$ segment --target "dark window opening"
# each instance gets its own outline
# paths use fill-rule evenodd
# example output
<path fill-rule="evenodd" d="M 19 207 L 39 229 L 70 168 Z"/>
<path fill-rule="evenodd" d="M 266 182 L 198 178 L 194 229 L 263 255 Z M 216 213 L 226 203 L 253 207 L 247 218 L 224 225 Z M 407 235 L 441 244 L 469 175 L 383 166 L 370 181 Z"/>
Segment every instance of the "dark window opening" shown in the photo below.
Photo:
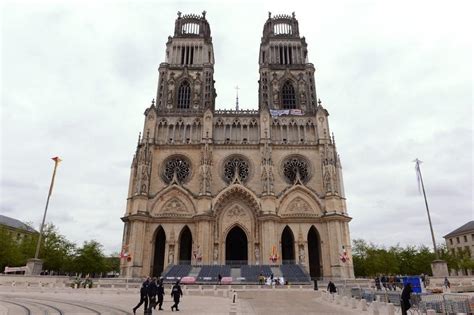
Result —
<path fill-rule="evenodd" d="M 191 88 L 188 81 L 184 81 L 180 86 L 178 92 L 177 108 L 180 109 L 188 109 L 190 105 L 191 89 Z"/>
<path fill-rule="evenodd" d="M 296 107 L 296 100 L 295 91 L 293 86 L 290 81 L 287 81 L 284 85 L 282 89 L 282 104 L 283 109 L 295 109 Z"/>

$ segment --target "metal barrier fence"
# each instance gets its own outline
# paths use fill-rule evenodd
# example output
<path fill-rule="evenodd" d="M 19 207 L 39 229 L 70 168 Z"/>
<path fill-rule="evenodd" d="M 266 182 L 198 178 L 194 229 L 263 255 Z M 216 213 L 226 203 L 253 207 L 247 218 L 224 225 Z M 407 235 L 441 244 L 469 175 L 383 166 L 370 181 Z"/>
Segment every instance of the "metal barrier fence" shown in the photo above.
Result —
<path fill-rule="evenodd" d="M 447 314 L 454 314 L 461 313 L 470 314 L 474 313 L 474 310 L 471 306 L 469 295 L 453 294 L 433 294 L 429 293 L 413 294 L 411 296 L 412 311 L 419 313 L 426 313 L 428 309 L 434 310 L 438 313 Z M 400 307 L 401 301 L 401 291 L 394 291 L 376 290 L 357 287 L 347 288 L 349 287 L 338 287 L 338 294 L 349 298 L 364 299 L 369 303 L 370 303 L 376 300 L 391 303 L 397 307 Z"/>

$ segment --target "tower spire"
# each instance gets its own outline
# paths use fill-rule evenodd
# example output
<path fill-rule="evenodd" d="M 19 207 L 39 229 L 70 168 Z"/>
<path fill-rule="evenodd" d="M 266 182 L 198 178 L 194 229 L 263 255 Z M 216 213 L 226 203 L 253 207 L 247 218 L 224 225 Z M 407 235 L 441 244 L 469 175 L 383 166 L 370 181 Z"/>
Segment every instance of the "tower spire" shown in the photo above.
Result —
<path fill-rule="evenodd" d="M 238 92 L 239 88 L 238 85 L 235 87 L 236 91 L 236 111 L 240 110 L 239 109 L 239 101 Z"/>

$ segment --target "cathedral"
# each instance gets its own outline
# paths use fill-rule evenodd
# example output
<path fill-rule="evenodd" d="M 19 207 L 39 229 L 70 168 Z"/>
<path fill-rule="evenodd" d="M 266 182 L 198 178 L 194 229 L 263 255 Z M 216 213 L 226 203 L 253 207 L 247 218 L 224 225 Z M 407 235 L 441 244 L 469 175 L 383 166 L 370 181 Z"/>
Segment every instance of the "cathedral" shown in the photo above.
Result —
<path fill-rule="evenodd" d="M 301 35 L 296 15 L 269 15 L 263 27 L 259 55 L 258 110 L 216 109 L 216 91 L 214 85 L 214 53 L 210 27 L 205 10 L 202 15 L 177 13 L 173 36 L 168 37 L 163 63 L 159 65 L 156 98 L 144 112 L 144 127 L 132 162 L 126 210 L 122 220 L 124 224 L 121 275 L 125 277 L 158 276 L 171 265 L 270 265 L 299 264 L 311 277 L 354 278 L 349 229 L 350 217 L 347 213 L 341 165 L 335 142 L 329 128 L 327 111 L 317 97 L 314 75 L 316 67 L 309 62 L 307 41 Z"/>

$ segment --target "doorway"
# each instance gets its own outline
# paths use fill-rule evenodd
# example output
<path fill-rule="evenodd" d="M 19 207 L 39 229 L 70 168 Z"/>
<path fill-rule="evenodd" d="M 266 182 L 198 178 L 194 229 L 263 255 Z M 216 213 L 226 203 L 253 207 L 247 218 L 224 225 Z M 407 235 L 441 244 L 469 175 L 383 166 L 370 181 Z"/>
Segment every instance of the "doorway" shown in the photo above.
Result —
<path fill-rule="evenodd" d="M 282 254 L 282 263 L 285 264 L 294 264 L 295 262 L 294 238 L 294 236 L 289 226 L 286 226 L 283 231 L 282 234 L 281 238 Z"/>
<path fill-rule="evenodd" d="M 247 237 L 244 231 L 239 227 L 235 225 L 228 233 L 226 239 L 226 264 L 234 265 L 239 264 L 248 264 L 248 244 Z"/>
<path fill-rule="evenodd" d="M 308 243 L 309 264 L 310 274 L 311 278 L 318 278 L 322 276 L 320 258 L 321 260 L 321 254 L 320 239 L 319 234 L 316 228 L 313 225 L 309 230 L 307 239 Z"/>
<path fill-rule="evenodd" d="M 166 240 L 166 236 L 164 231 L 162 227 L 160 226 L 157 231 L 155 239 L 153 267 L 153 277 L 157 277 L 161 276 L 161 274 L 164 268 L 165 248 Z"/>
<path fill-rule="evenodd" d="M 180 236 L 179 257 L 179 264 L 191 264 L 192 250 L 192 235 L 190 230 L 188 226 L 185 226 L 181 232 Z"/>

